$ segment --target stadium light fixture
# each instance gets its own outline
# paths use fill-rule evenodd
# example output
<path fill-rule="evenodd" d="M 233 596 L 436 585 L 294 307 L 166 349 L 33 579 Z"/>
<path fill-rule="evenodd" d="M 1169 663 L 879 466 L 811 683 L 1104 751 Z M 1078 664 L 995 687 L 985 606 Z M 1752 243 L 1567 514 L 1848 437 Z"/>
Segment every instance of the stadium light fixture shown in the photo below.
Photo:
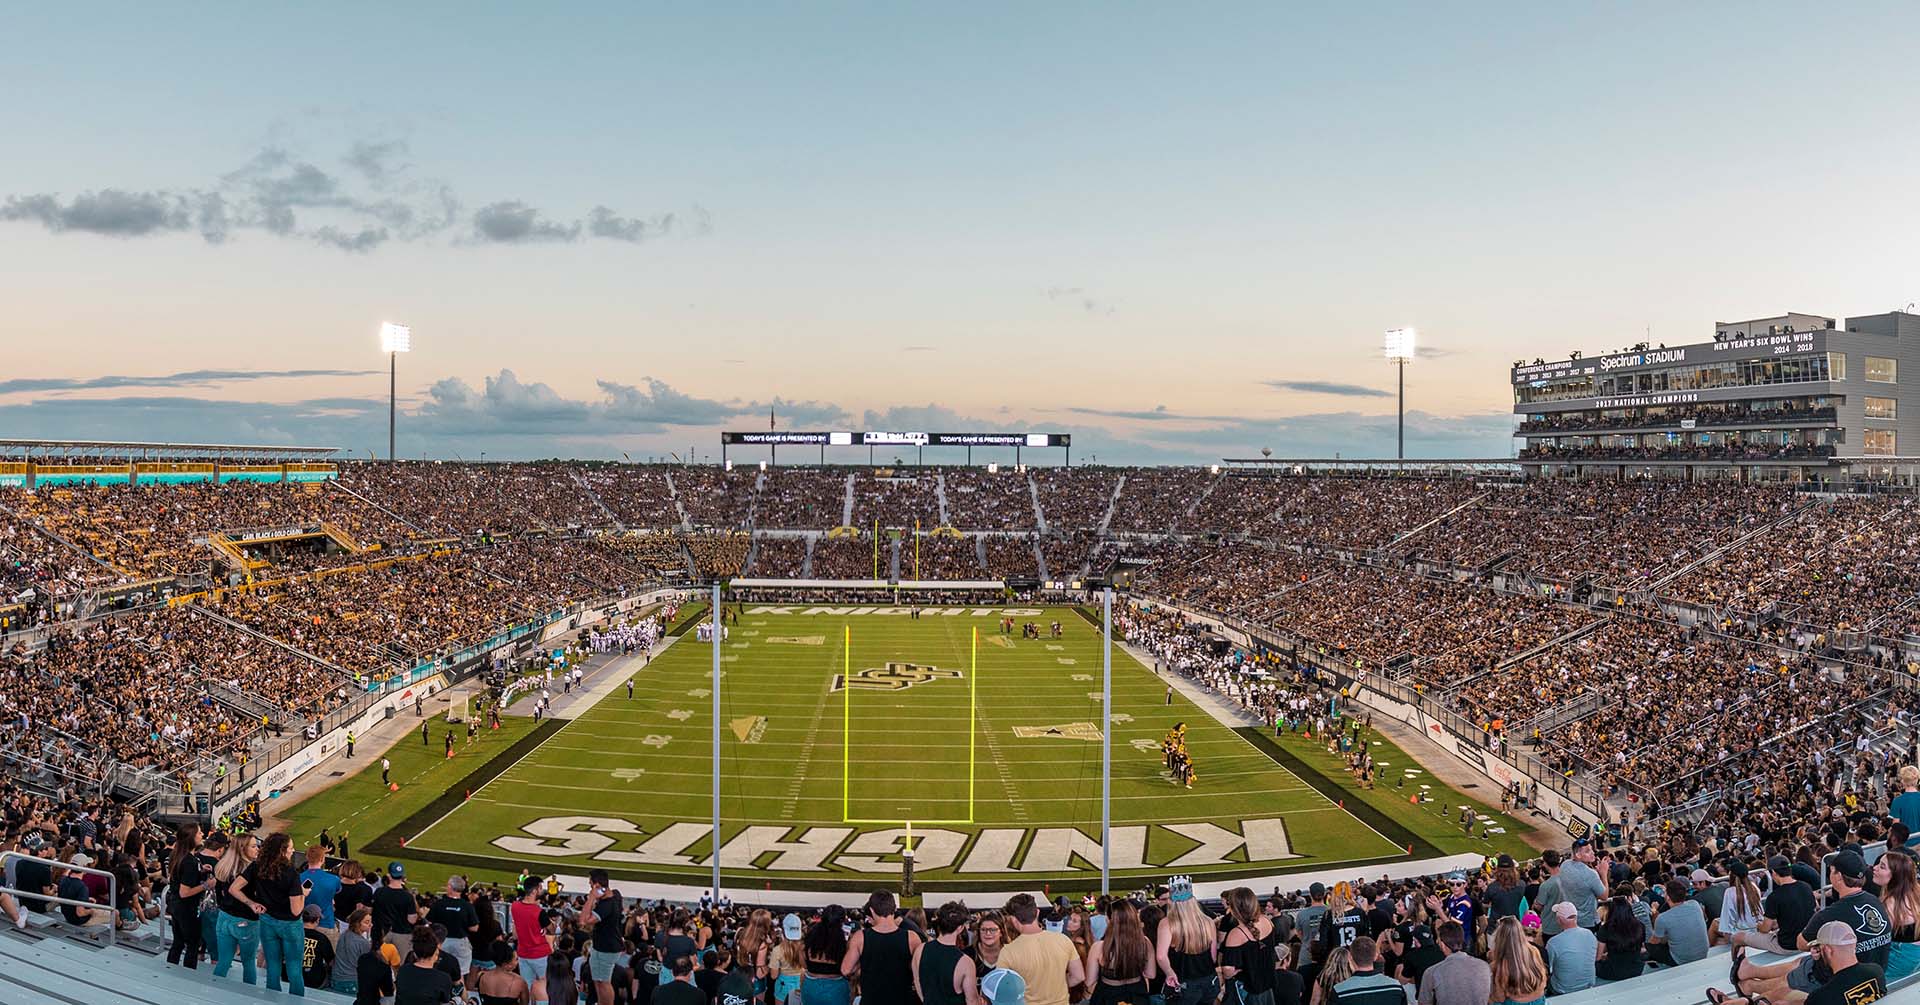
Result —
<path fill-rule="evenodd" d="M 409 326 L 391 322 L 383 322 L 380 329 L 381 351 L 388 352 L 390 359 L 389 442 L 389 463 L 397 459 L 395 451 L 395 420 L 397 408 L 397 354 L 411 352 L 411 330 Z"/>
<path fill-rule="evenodd" d="M 1397 459 L 1404 460 L 1404 439 L 1405 391 L 1404 380 L 1405 366 L 1415 358 L 1417 350 L 1417 330 L 1410 327 L 1387 330 L 1384 334 L 1383 353 L 1387 361 L 1396 365 L 1398 377 Z"/>
<path fill-rule="evenodd" d="M 989 474 L 997 474 L 999 467 L 997 462 L 990 462 L 987 466 L 987 470 Z"/>

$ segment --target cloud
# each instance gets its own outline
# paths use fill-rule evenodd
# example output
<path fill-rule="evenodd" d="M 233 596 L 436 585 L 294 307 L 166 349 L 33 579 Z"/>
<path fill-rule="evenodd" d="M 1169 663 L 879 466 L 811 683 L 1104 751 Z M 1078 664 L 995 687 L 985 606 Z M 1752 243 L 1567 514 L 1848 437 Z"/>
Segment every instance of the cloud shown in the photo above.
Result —
<path fill-rule="evenodd" d="M 1114 307 L 1111 303 L 1096 298 L 1080 287 L 1069 287 L 1051 286 L 1042 291 L 1050 301 L 1071 303 L 1079 307 L 1084 313 L 1095 314 L 1114 314 Z"/>
<path fill-rule="evenodd" d="M 1150 410 L 1111 410 L 1086 407 L 1070 407 L 1063 410 L 1070 413 L 1102 417 L 1154 422 L 1169 421 L 1238 422 L 1245 417 L 1204 415 L 1177 413 L 1168 410 L 1166 406 L 1159 405 Z"/>
<path fill-rule="evenodd" d="M 637 243 L 645 240 L 666 236 L 673 228 L 676 219 L 672 213 L 661 214 L 646 220 L 623 218 L 604 206 L 596 206 L 590 211 L 587 222 L 587 231 L 594 236 Z"/>
<path fill-rule="evenodd" d="M 314 231 L 313 236 L 316 241 L 324 245 L 346 251 L 363 253 L 374 249 L 388 240 L 391 233 L 384 227 L 375 227 L 365 228 L 353 233 L 345 232 L 331 226 L 323 226 Z"/>
<path fill-rule="evenodd" d="M 397 168 L 391 163 L 392 159 L 407 152 L 407 143 L 402 140 L 375 142 L 361 140 L 353 143 L 342 161 L 357 171 L 376 189 L 383 187 L 396 172 L 405 170 L 405 165 Z"/>
<path fill-rule="evenodd" d="M 1455 355 L 1455 350 L 1419 343 L 1416 347 L 1416 357 L 1422 359 L 1432 359 Z"/>
<path fill-rule="evenodd" d="M 1327 381 L 1311 380 L 1269 380 L 1263 382 L 1266 386 L 1279 390 L 1311 394 L 1319 394 L 1350 397 L 1372 397 L 1387 398 L 1394 397 L 1392 392 L 1359 385 Z"/>
<path fill-rule="evenodd" d="M 94 378 L 18 378 L 0 381 L 0 394 L 149 387 L 154 388 L 202 386 L 218 383 L 287 378 L 340 377 L 368 376 L 381 373 L 377 370 L 316 369 L 265 371 L 203 369 L 156 376 L 106 376 Z"/>
<path fill-rule="evenodd" d="M 473 216 L 473 236 L 476 241 L 495 243 L 568 242 L 578 239 L 582 225 L 577 222 L 567 225 L 541 218 L 538 210 L 519 200 L 497 202 L 481 208 Z"/>
<path fill-rule="evenodd" d="M 771 407 L 784 422 L 810 424 L 843 420 L 847 414 L 837 406 L 815 401 L 792 401 L 776 398 L 769 402 L 710 399 L 688 394 L 650 376 L 637 385 L 597 380 L 598 399 L 569 399 L 545 383 L 522 381 L 512 370 L 504 369 L 476 388 L 457 378 L 442 379 L 429 387 L 427 399 L 415 412 L 416 419 L 432 435 L 466 439 L 489 436 L 607 435 L 658 432 L 672 427 L 717 426 L 744 416 L 764 416 Z"/>
<path fill-rule="evenodd" d="M 160 191 L 131 192 L 113 188 L 78 194 L 65 204 L 54 194 L 10 196 L 0 208 L 0 221 L 39 223 L 53 233 L 79 232 L 126 238 L 191 230 L 198 221 L 214 221 L 218 233 L 224 236 L 224 226 L 217 209 L 209 211 L 207 194 Z"/>
<path fill-rule="evenodd" d="M 679 233 L 697 236 L 712 232 L 711 213 L 696 204 L 682 216 L 671 212 L 642 217 L 625 217 L 603 204 L 595 204 L 586 219 L 554 219 L 521 200 L 498 200 L 468 215 L 461 197 L 445 181 L 416 175 L 403 159 L 409 150 L 404 140 L 355 140 L 337 161 L 346 168 L 338 172 L 277 144 L 264 147 L 238 167 L 220 174 L 206 187 L 134 189 L 109 187 L 65 197 L 55 192 L 10 194 L 0 204 L 0 222 L 36 224 L 55 234 L 82 233 L 130 239 L 197 231 L 208 244 L 223 244 L 242 230 L 362 255 L 394 242 L 421 241 L 452 233 L 464 219 L 471 224 L 470 236 L 456 237 L 455 244 L 526 244 L 575 241 L 583 236 L 633 243 Z"/>
<path fill-rule="evenodd" d="M 902 347 L 902 351 L 907 352 L 930 352 L 937 351 L 937 347 L 930 345 L 916 344 Z"/>

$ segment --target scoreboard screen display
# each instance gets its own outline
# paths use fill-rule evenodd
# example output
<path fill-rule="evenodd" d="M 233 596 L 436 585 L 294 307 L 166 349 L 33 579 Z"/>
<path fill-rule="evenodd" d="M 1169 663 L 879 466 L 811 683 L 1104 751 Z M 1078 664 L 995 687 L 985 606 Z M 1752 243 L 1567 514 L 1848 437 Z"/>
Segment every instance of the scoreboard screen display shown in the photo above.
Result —
<path fill-rule="evenodd" d="M 916 446 L 1064 448 L 1071 445 L 1071 434 L 1025 433 L 936 433 L 913 431 L 827 431 L 813 432 L 791 431 L 726 431 L 721 434 L 724 445 Z"/>

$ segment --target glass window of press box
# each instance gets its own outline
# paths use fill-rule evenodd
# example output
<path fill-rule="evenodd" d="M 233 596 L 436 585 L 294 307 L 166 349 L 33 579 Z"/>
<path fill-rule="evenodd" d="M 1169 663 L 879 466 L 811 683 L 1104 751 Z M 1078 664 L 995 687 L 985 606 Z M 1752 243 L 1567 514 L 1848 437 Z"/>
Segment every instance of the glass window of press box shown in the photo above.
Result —
<path fill-rule="evenodd" d="M 1872 356 L 1866 356 L 1865 360 L 1864 375 L 1868 382 L 1893 384 L 1897 382 L 1897 361 L 1892 359 Z"/>
<path fill-rule="evenodd" d="M 1845 379 L 1845 363 L 1843 354 L 1829 353 L 1786 358 L 1732 361 L 1704 366 L 1690 365 L 1629 373 L 1608 374 L 1539 382 L 1515 387 L 1517 403 L 1635 395 L 1732 387 L 1764 386 Z M 1883 361 L 1891 368 L 1892 361 Z"/>
<path fill-rule="evenodd" d="M 1877 419 L 1890 420 L 1896 419 L 1897 401 L 1892 398 L 1868 396 L 1864 398 L 1864 416 L 1869 419 Z"/>
<path fill-rule="evenodd" d="M 1864 455 L 1891 456 L 1897 454 L 1895 430 L 1885 429 L 1868 429 L 1864 431 L 1863 450 Z"/>

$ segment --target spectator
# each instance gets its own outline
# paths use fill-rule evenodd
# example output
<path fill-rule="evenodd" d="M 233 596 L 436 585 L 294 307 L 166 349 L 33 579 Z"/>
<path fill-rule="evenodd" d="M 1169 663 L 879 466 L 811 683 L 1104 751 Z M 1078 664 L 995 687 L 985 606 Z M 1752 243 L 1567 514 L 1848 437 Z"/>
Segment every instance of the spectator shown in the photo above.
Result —
<path fill-rule="evenodd" d="M 1544 1002 L 1547 990 L 1547 971 L 1539 952 L 1527 939 L 1517 919 L 1503 918 L 1496 923 L 1488 941 L 1490 984 L 1489 1005 L 1537 1005 Z"/>
<path fill-rule="evenodd" d="M 999 967 L 1019 972 L 1026 987 L 1026 996 L 1030 1005 L 1068 1005 L 1069 989 L 1085 982 L 1084 967 L 1071 942 L 1063 934 L 1046 930 L 1040 921 L 1038 905 L 1030 894 L 1019 894 L 1009 900 L 1004 913 L 1019 935 L 1000 952 Z"/>
<path fill-rule="evenodd" d="M 1652 935 L 1648 937 L 1649 961 L 1666 966 L 1678 966 L 1705 958 L 1708 950 L 1707 924 L 1700 903 L 1689 898 L 1687 885 L 1675 880 L 1665 885 L 1665 907 L 1656 915 Z"/>
<path fill-rule="evenodd" d="M 1491 973 L 1487 963 L 1467 953 L 1463 926 L 1453 921 L 1444 921 L 1434 931 L 1443 958 L 1423 972 L 1419 984 L 1418 1005 L 1483 1005 L 1491 1001 Z"/>
<path fill-rule="evenodd" d="M 1598 942 L 1594 933 L 1577 925 L 1577 911 L 1571 903 L 1563 901 L 1552 906 L 1552 911 L 1558 918 L 1561 930 L 1545 942 L 1545 956 L 1550 974 L 1550 989 L 1552 994 L 1563 994 L 1586 989 L 1595 983 Z"/>

